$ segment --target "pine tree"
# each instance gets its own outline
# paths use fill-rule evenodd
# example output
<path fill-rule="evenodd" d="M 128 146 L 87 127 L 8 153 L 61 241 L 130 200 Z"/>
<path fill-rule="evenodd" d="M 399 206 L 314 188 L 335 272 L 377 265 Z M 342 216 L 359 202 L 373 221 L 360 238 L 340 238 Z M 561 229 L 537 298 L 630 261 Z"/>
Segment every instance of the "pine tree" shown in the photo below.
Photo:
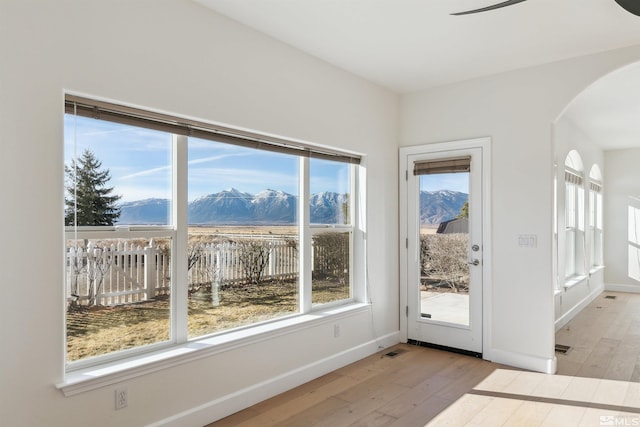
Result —
<path fill-rule="evenodd" d="M 81 156 L 77 161 L 73 159 L 70 165 L 65 165 L 65 172 L 67 180 L 66 186 L 67 196 L 65 200 L 66 207 L 65 212 L 65 225 L 70 226 L 76 225 L 81 226 L 88 226 L 113 225 L 120 215 L 120 209 L 116 202 L 122 197 L 118 195 L 112 195 L 113 187 L 106 187 L 111 178 L 109 169 L 101 169 L 102 164 L 90 149 L 85 149 Z"/>
<path fill-rule="evenodd" d="M 467 199 L 463 205 L 459 213 L 456 217 L 457 218 L 468 218 L 469 216 L 469 203 Z"/>

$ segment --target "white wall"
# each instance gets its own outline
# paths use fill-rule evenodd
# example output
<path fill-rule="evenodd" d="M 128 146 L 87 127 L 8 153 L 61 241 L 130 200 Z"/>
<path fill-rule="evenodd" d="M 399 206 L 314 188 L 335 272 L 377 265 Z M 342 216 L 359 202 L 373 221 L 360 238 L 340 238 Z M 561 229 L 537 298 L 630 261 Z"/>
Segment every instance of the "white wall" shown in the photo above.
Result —
<path fill-rule="evenodd" d="M 399 329 L 397 243 L 397 152 L 399 100 L 398 96 L 228 20 L 188 0 L 65 0 L 61 1 L 3 0 L 0 4 L 0 180 L 3 207 L 0 212 L 3 239 L 0 278 L 6 296 L 0 299 L 0 417 L 2 425 L 21 426 L 50 425 L 143 425 L 197 408 L 194 414 L 177 421 L 199 426 L 241 405 L 312 378 L 326 370 L 377 350 L 378 337 L 396 337 Z M 341 320 L 341 338 L 333 338 L 333 324 L 319 324 L 310 330 L 290 334 L 129 380 L 129 408 L 114 412 L 114 385 L 66 398 L 53 386 L 63 379 L 64 312 L 63 259 L 63 90 L 69 90 L 116 101 L 352 150 L 364 154 L 369 188 L 368 201 L 369 290 L 374 312 L 365 311 Z M 236 399 L 225 400 L 232 392 L 250 391 Z M 30 255 L 37 253 L 37 265 Z"/>
<path fill-rule="evenodd" d="M 585 184 L 585 221 L 588 228 L 589 176 L 592 166 L 597 164 L 600 171 L 604 170 L 604 153 L 593 140 L 580 128 L 580 124 L 572 122 L 565 114 L 557 122 L 554 127 L 553 139 L 555 148 L 555 157 L 558 167 L 556 173 L 558 185 L 557 190 L 558 242 L 557 251 L 558 291 L 555 295 L 555 310 L 556 330 L 570 320 L 585 306 L 604 290 L 603 271 L 599 270 L 590 273 L 590 265 L 585 265 L 585 278 L 569 287 L 565 287 L 565 232 L 565 200 L 564 167 L 567 156 L 571 150 L 576 150 L 579 154 L 583 164 Z M 589 233 L 585 231 L 585 243 L 584 256 L 586 260 L 590 260 L 590 238 Z M 608 185 L 604 184 L 604 189 L 608 191 Z"/>
<path fill-rule="evenodd" d="M 640 149 L 626 149 L 605 152 L 605 167 L 606 191 L 604 195 L 604 227 L 605 232 L 604 245 L 605 281 L 608 289 L 632 292 L 640 292 L 640 277 L 637 269 L 640 265 L 640 260 L 634 246 L 629 244 L 629 232 L 640 234 L 640 226 L 630 227 L 629 216 L 629 208 L 640 210 Z"/>
<path fill-rule="evenodd" d="M 492 214 L 493 278 L 490 284 L 492 293 L 486 304 L 491 310 L 484 354 L 487 359 L 547 372 L 554 371 L 554 312 L 552 258 L 553 168 L 552 125 L 572 99 L 592 82 L 613 70 L 640 59 L 640 46 L 628 48 L 482 78 L 404 96 L 402 100 L 401 118 L 402 146 L 487 136 L 492 137 L 492 198 Z M 536 234 L 538 244 L 536 249 L 518 248 L 516 237 L 520 234 Z"/>

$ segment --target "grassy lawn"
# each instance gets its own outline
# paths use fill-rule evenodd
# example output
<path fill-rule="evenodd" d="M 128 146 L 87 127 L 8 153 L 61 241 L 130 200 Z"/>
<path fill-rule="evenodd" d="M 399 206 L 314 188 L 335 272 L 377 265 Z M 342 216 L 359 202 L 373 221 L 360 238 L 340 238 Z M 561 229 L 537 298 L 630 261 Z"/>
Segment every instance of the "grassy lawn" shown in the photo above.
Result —
<path fill-rule="evenodd" d="M 67 360 L 72 361 L 169 340 L 170 322 L 169 297 L 164 296 L 145 302 L 109 307 L 98 306 L 73 308 L 67 312 Z M 209 290 L 202 290 L 195 293 L 189 298 L 188 332 L 190 337 L 200 336 L 295 313 L 297 309 L 298 285 L 296 281 L 274 281 L 251 285 L 229 286 L 219 291 L 220 304 L 214 307 L 211 302 L 211 294 Z M 349 286 L 328 281 L 314 281 L 313 290 L 313 303 L 322 303 L 349 298 Z"/>

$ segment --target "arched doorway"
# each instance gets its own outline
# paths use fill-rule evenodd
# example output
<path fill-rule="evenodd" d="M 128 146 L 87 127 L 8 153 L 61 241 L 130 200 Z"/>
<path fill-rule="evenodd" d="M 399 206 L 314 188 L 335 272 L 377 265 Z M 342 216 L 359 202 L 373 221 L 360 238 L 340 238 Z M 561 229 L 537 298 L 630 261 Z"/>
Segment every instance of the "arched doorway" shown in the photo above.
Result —
<path fill-rule="evenodd" d="M 601 366 L 596 373 L 583 365 L 597 349 L 597 339 L 581 341 L 575 323 L 586 323 L 591 335 L 600 334 L 600 338 L 613 346 L 608 351 L 608 359 L 623 358 L 622 350 L 627 348 L 625 326 L 615 326 L 625 309 L 623 305 L 616 307 L 614 301 L 628 294 L 615 295 L 611 292 L 640 293 L 640 239 L 633 239 L 633 235 L 640 235 L 640 221 L 634 221 L 636 199 L 640 213 L 640 129 L 637 118 L 640 113 L 640 63 L 635 63 L 610 73 L 583 90 L 569 105 L 554 124 L 554 156 L 555 160 L 554 193 L 554 291 L 556 347 L 567 345 L 581 353 L 580 357 L 558 355 L 558 374 L 567 373 L 568 363 L 573 363 L 570 370 L 572 374 L 614 379 L 630 380 L 635 366 L 628 363 L 625 369 L 614 369 Z M 596 314 L 606 312 L 609 319 L 606 330 L 595 317 L 587 321 L 580 317 L 590 310 Z M 575 163 L 578 157 L 581 163 L 578 168 Z M 592 368 L 599 364 L 590 360 Z M 601 365 L 610 365 L 604 358 Z"/>

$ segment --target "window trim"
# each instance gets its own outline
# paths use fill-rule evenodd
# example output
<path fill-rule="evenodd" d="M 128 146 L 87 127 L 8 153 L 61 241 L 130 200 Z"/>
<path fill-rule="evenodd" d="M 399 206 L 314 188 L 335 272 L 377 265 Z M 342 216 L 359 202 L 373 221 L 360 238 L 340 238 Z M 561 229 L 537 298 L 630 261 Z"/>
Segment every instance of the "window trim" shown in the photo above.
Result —
<path fill-rule="evenodd" d="M 241 348 L 284 335 L 300 332 L 339 320 L 349 318 L 371 310 L 371 303 L 355 302 L 351 304 L 327 307 L 304 314 L 293 315 L 244 328 L 189 341 L 163 349 L 145 353 L 85 367 L 65 374 L 63 380 L 55 385 L 66 397 L 72 396 L 170 368 Z"/>

